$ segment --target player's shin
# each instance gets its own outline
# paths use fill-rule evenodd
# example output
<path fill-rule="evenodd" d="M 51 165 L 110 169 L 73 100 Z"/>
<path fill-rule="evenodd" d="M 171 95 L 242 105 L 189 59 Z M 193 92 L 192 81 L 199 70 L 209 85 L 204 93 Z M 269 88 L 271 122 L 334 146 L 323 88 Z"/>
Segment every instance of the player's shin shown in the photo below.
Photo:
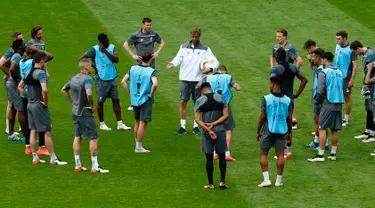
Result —
<path fill-rule="evenodd" d="M 53 142 L 52 139 L 52 132 L 50 131 L 46 132 L 45 133 L 45 145 L 47 149 L 50 154 L 51 158 L 51 161 L 53 161 L 57 159 L 56 155 L 55 157 Z"/>

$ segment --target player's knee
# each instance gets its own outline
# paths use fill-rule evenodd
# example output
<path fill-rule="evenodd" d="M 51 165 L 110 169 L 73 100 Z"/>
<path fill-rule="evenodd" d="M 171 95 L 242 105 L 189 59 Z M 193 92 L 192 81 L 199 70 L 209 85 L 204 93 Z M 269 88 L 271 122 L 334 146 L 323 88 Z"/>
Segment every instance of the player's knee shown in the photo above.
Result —
<path fill-rule="evenodd" d="M 117 98 L 118 99 L 112 99 L 112 103 L 115 104 L 119 104 L 120 102 L 121 101 Z"/>
<path fill-rule="evenodd" d="M 103 105 L 105 103 L 106 99 L 106 98 L 102 96 L 98 96 L 98 100 L 97 101 L 98 105 Z"/>
<path fill-rule="evenodd" d="M 180 104 L 182 107 L 186 107 L 188 102 L 189 101 L 183 100 L 182 101 L 181 99 Z"/>

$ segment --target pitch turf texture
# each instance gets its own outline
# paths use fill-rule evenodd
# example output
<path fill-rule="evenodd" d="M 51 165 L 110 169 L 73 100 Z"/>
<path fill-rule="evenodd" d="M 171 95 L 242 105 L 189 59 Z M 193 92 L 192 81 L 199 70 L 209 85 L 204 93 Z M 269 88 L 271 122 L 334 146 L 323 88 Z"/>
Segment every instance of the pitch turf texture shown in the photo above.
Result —
<path fill-rule="evenodd" d="M 363 131 L 365 122 L 363 103 L 360 93 L 363 69 L 360 63 L 353 94 L 353 109 L 349 126 L 339 133 L 338 161 L 334 162 L 328 161 L 323 164 L 308 164 L 305 159 L 316 154 L 303 145 L 311 141 L 310 133 L 313 129 L 313 111 L 310 103 L 311 91 L 311 82 L 296 103 L 299 129 L 294 131 L 293 146 L 293 159 L 287 161 L 284 174 L 284 187 L 261 189 L 256 186 L 263 180 L 259 166 L 259 146 L 255 139 L 255 130 L 259 113 L 261 97 L 268 92 L 269 59 L 277 28 L 284 27 L 288 29 L 290 42 L 295 45 L 304 62 L 301 70 L 311 80 L 311 74 L 302 46 L 304 41 L 309 38 L 316 40 L 320 47 L 333 52 L 335 45 L 335 32 L 340 29 L 348 30 L 350 40 L 359 39 L 366 45 L 374 45 L 374 23 L 371 18 L 374 8 L 371 0 L 343 2 L 336 0 L 317 0 L 313 3 L 293 0 L 263 1 L 236 0 L 226 1 L 176 1 L 162 0 L 152 3 L 148 1 L 94 0 L 42 1 L 22 1 L 15 4 L 11 1 L 1 1 L 2 14 L 0 18 L 2 25 L 0 36 L 1 51 L 5 52 L 10 43 L 11 31 L 22 31 L 27 41 L 32 26 L 39 24 L 43 26 L 47 50 L 54 54 L 55 58 L 49 65 L 51 77 L 49 84 L 49 103 L 53 124 L 53 138 L 57 156 L 69 162 L 67 166 L 31 165 L 31 156 L 24 155 L 24 144 L 8 142 L 4 133 L 0 142 L 0 194 L 0 207 L 142 207 L 369 207 L 375 203 L 373 196 L 374 185 L 373 178 L 374 159 L 368 155 L 375 149 L 374 144 L 365 144 L 352 138 Z M 157 60 L 159 84 L 153 109 L 153 120 L 147 128 L 144 146 L 152 150 L 152 154 L 134 154 L 134 132 L 100 131 L 99 163 L 112 172 L 105 175 L 92 175 L 88 173 L 75 173 L 72 148 L 73 128 L 71 121 L 71 108 L 60 92 L 63 85 L 78 72 L 77 63 L 79 56 L 96 43 L 97 33 L 107 32 L 119 51 L 120 62 L 117 66 L 121 79 L 133 62 L 121 47 L 131 33 L 139 29 L 141 19 L 145 16 L 152 17 L 154 30 L 158 31 L 167 44 Z M 191 134 L 193 116 L 191 102 L 187 122 L 188 134 L 183 136 L 173 135 L 179 127 L 179 90 L 178 69 L 165 70 L 166 63 L 174 57 L 181 44 L 189 40 L 189 32 L 192 27 L 202 27 L 201 41 L 211 47 L 220 62 L 228 67 L 230 73 L 242 85 L 242 91 L 234 94 L 232 106 L 237 126 L 234 133 L 232 154 L 238 161 L 228 163 L 227 182 L 230 188 L 226 191 L 202 189 L 206 180 L 204 155 L 200 151 L 200 137 Z M 132 113 L 126 110 L 129 105 L 129 97 L 121 87 L 120 92 L 123 119 L 126 124 L 133 126 Z M 110 101 L 105 104 L 105 118 L 107 125 L 115 129 L 116 124 Z M 91 166 L 87 141 L 83 141 L 81 158 L 84 165 Z M 7 99 L 2 84 L 0 107 L 4 116 Z M 271 180 L 276 178 L 275 162 L 270 154 L 269 161 Z M 219 171 L 215 166 L 215 184 L 218 188 Z M 0 121 L 0 129 L 5 127 L 5 116 Z"/>

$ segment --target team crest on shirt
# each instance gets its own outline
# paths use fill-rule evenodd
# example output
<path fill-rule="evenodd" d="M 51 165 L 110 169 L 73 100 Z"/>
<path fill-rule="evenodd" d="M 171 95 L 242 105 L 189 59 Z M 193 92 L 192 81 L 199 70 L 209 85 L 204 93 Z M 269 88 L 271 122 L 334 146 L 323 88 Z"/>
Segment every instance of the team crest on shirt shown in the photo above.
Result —
<path fill-rule="evenodd" d="M 143 42 L 143 39 L 140 39 L 140 42 Z"/>

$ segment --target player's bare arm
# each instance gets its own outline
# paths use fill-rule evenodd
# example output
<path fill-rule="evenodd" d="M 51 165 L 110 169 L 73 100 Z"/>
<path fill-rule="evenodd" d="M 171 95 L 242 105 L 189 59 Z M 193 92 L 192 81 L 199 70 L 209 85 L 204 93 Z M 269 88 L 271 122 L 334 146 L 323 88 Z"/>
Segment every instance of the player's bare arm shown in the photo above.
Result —
<path fill-rule="evenodd" d="M 167 69 L 170 69 L 174 67 L 173 63 L 169 62 L 167 65 Z"/>
<path fill-rule="evenodd" d="M 265 112 L 261 112 L 258 120 L 258 124 L 256 134 L 256 138 L 258 142 L 260 140 L 260 136 L 261 136 L 260 132 L 266 120 L 266 114 Z"/>
<path fill-rule="evenodd" d="M 371 77 L 372 71 L 374 67 L 374 65 L 372 62 L 368 64 L 367 67 L 368 69 L 364 82 L 365 85 L 370 85 L 375 84 L 375 82 L 373 82 L 371 81 Z"/>
<path fill-rule="evenodd" d="M 43 99 L 42 104 L 46 107 L 48 107 L 48 92 L 47 83 L 43 82 L 41 83 L 39 84 L 41 84 L 42 92 L 42 99 L 43 97 L 42 101 Z"/>
<path fill-rule="evenodd" d="M 352 61 L 353 66 L 352 75 L 350 80 L 348 84 L 348 88 L 350 88 L 354 87 L 354 84 L 357 71 L 358 67 L 358 62 L 359 61 L 356 60 Z"/>
<path fill-rule="evenodd" d="M 126 40 L 123 46 L 124 48 L 128 53 L 134 60 L 141 61 L 142 59 L 142 57 L 135 54 L 131 51 L 129 44 Z"/>
<path fill-rule="evenodd" d="M 27 46 L 27 49 L 32 52 L 38 53 L 39 52 L 44 52 L 46 56 L 46 62 L 52 61 L 51 60 L 55 57 L 52 54 L 46 51 L 44 51 L 40 49 L 33 45 L 29 45 L 31 46 Z"/>
<path fill-rule="evenodd" d="M 270 58 L 270 64 L 271 68 L 273 68 L 275 63 L 274 57 L 271 55 Z"/>
<path fill-rule="evenodd" d="M 130 94 L 129 89 L 127 82 L 128 81 L 130 76 L 129 77 L 129 73 L 127 73 L 122 80 L 121 83 L 123 87 L 128 94 Z"/>
<path fill-rule="evenodd" d="M 20 78 L 19 70 L 18 69 L 18 65 L 14 63 L 11 63 L 11 65 L 9 69 L 9 73 L 13 78 L 18 79 Z"/>
<path fill-rule="evenodd" d="M 152 86 L 150 94 L 148 95 L 151 99 L 152 98 L 158 86 L 158 80 L 156 76 L 153 76 L 152 79 Z"/>
<path fill-rule="evenodd" d="M 299 68 L 300 68 L 303 62 L 302 58 L 299 56 L 296 58 L 296 67 Z"/>
<path fill-rule="evenodd" d="M 199 112 L 195 112 L 194 117 L 195 115 L 195 120 L 199 126 L 209 133 L 212 139 L 216 139 L 216 134 L 207 126 L 206 125 L 201 119 L 201 113 Z"/>
<path fill-rule="evenodd" d="M 71 103 L 72 103 L 72 99 L 70 93 L 69 94 L 69 89 L 64 87 L 61 91 L 65 98 Z"/>
<path fill-rule="evenodd" d="M 112 62 L 117 63 L 119 62 L 119 60 L 117 52 L 115 52 L 112 54 L 108 52 L 104 46 L 100 43 L 99 46 L 101 51 L 107 55 L 107 56 Z"/>
<path fill-rule="evenodd" d="M 6 59 L 3 55 L 3 57 L 1 57 L 0 62 L 0 69 L 5 73 L 7 72 L 5 72 L 7 67 L 5 65 L 9 60 L 11 58 Z"/>
<path fill-rule="evenodd" d="M 1 71 L 5 74 L 10 75 L 9 67 L 6 66 L 6 64 L 9 60 L 9 58 L 7 59 L 4 57 L 3 56 L 0 60 L 0 67 Z"/>
<path fill-rule="evenodd" d="M 237 83 L 235 83 L 231 86 L 237 91 L 241 91 L 241 88 L 239 84 Z"/>
<path fill-rule="evenodd" d="M 158 57 L 165 44 L 164 40 L 161 40 L 159 47 L 157 50 L 158 51 L 155 51 L 152 55 L 153 59 L 154 58 Z"/>
<path fill-rule="evenodd" d="M 228 107 L 224 107 L 226 108 L 223 108 L 222 112 L 222 116 L 217 120 L 207 125 L 210 126 L 211 126 L 211 128 L 215 126 L 224 122 L 228 117 Z"/>
<path fill-rule="evenodd" d="M 296 93 L 295 95 L 294 93 L 294 98 L 298 98 L 305 88 L 306 84 L 307 84 L 308 80 L 305 75 L 301 72 L 299 72 L 297 73 L 297 77 L 300 81 L 300 84 L 298 89 Z"/>
<path fill-rule="evenodd" d="M 25 89 L 24 88 L 26 84 L 23 80 L 21 80 L 17 88 L 21 94 L 25 97 L 27 96 L 26 93 Z"/>
<path fill-rule="evenodd" d="M 94 115 L 95 108 L 94 103 L 93 97 L 92 90 L 91 88 L 87 88 L 85 89 L 88 101 L 91 107 L 92 114 Z"/>

